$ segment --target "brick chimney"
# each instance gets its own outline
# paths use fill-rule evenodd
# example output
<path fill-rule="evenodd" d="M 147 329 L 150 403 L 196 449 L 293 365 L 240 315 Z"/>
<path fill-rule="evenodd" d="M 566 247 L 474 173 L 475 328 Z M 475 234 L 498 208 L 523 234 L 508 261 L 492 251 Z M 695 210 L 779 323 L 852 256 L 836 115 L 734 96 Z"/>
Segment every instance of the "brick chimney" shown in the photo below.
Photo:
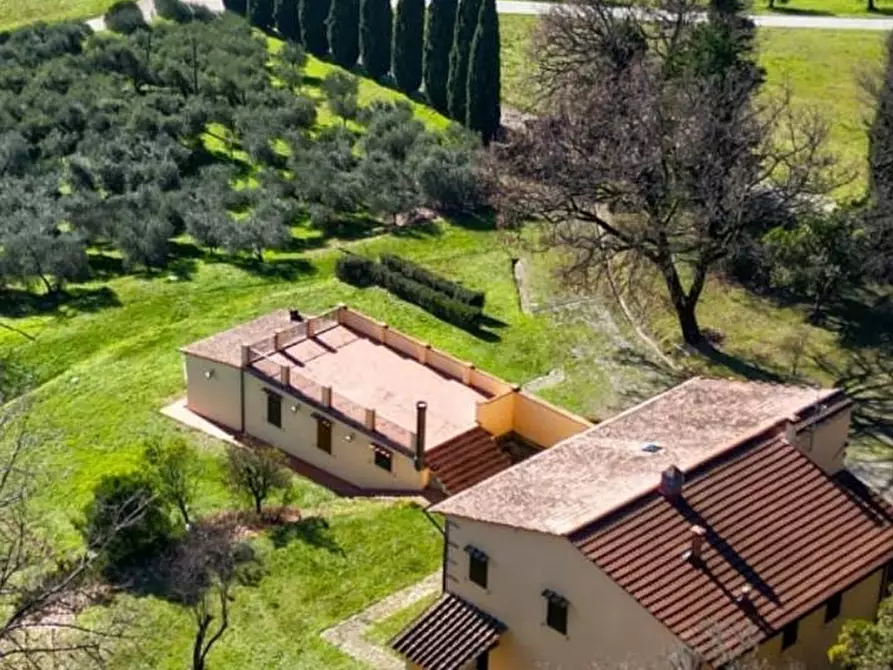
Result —
<path fill-rule="evenodd" d="M 706 533 L 706 529 L 698 525 L 692 525 L 690 528 L 690 548 L 683 554 L 683 558 L 688 561 L 694 563 L 702 562 L 702 554 L 704 541 Z"/>
<path fill-rule="evenodd" d="M 419 400 L 416 404 L 417 413 L 416 430 L 416 446 L 415 467 L 418 472 L 425 468 L 425 451 L 426 429 L 427 402 Z"/>
<path fill-rule="evenodd" d="M 661 482 L 659 487 L 659 491 L 663 496 L 669 500 L 675 500 L 681 496 L 684 482 L 684 474 L 676 465 L 672 465 L 661 473 Z"/>

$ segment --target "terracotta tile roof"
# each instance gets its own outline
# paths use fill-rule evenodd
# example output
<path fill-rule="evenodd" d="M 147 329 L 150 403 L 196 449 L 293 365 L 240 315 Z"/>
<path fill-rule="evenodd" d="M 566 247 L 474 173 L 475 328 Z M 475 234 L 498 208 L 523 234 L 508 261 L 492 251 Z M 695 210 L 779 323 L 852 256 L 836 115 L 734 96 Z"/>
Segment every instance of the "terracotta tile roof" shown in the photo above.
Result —
<path fill-rule="evenodd" d="M 280 309 L 251 321 L 237 326 L 181 348 L 182 352 L 190 354 L 235 367 L 241 367 L 241 344 L 250 344 L 270 335 L 277 330 L 290 324 L 289 311 L 285 309 Z"/>
<path fill-rule="evenodd" d="M 444 593 L 439 600 L 391 641 L 392 648 L 425 670 L 459 670 L 484 652 L 496 646 L 500 636 L 505 630 L 505 626 L 499 621 L 453 594 Z"/>
<path fill-rule="evenodd" d="M 432 473 L 441 483 L 449 494 L 454 494 L 466 489 L 512 466 L 511 458 L 494 439 L 490 433 L 480 427 L 476 427 L 438 446 L 427 453 L 427 463 Z"/>
<path fill-rule="evenodd" d="M 711 663 L 743 643 L 758 643 L 893 558 L 893 510 L 845 471 L 831 478 L 778 435 L 734 449 L 689 474 L 681 497 L 673 502 L 654 492 L 568 536 L 574 545 L 677 636 Z M 682 556 L 691 545 L 692 524 L 706 529 L 701 563 L 687 561 Z M 744 586 L 751 587 L 749 603 L 736 602 Z"/>
<path fill-rule="evenodd" d="M 672 463 L 685 470 L 777 422 L 796 415 L 821 402 L 831 402 L 842 393 L 838 391 L 760 383 L 694 378 L 559 444 L 435 506 L 433 511 L 548 533 L 565 534 L 597 518 L 654 487 L 664 469 Z M 642 448 L 653 443 L 661 448 L 651 454 Z"/>

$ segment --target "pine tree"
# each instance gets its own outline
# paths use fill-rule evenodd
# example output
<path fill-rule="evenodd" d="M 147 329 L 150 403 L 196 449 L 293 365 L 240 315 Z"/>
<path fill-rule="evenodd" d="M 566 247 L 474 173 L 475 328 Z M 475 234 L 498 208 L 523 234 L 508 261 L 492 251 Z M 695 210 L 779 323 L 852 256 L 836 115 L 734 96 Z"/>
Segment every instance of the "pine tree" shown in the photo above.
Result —
<path fill-rule="evenodd" d="M 460 122 L 464 122 L 467 116 L 467 99 L 468 65 L 472 42 L 477 25 L 480 6 L 480 0 L 459 0 L 453 40 L 449 61 L 448 94 L 448 109 L 450 116 Z"/>
<path fill-rule="evenodd" d="M 413 94 L 420 88 L 422 77 L 422 68 L 425 6 L 423 0 L 398 0 L 396 22 L 394 33 L 393 66 L 393 73 L 399 88 L 407 94 Z"/>
<path fill-rule="evenodd" d="M 268 30 L 273 27 L 274 19 L 274 0 L 249 0 L 248 5 L 248 17 L 250 24 L 263 30 Z"/>
<path fill-rule="evenodd" d="M 444 114 L 448 114 L 448 83 L 450 54 L 454 36 L 457 6 L 457 0 L 433 0 L 429 7 L 424 54 L 424 84 L 428 100 L 435 109 Z"/>
<path fill-rule="evenodd" d="M 359 55 L 359 11 L 358 0 L 333 0 L 327 21 L 328 39 L 333 59 L 337 64 L 349 69 L 356 65 Z"/>
<path fill-rule="evenodd" d="M 375 79 L 383 77 L 390 70 L 391 54 L 391 43 L 393 18 L 390 0 L 361 0 L 360 45 L 363 64 L 368 75 Z"/>
<path fill-rule="evenodd" d="M 275 17 L 277 29 L 282 36 L 291 41 L 298 41 L 300 37 L 299 8 L 299 0 L 277 0 Z"/>
<path fill-rule="evenodd" d="M 301 31 L 301 42 L 308 53 L 318 57 L 324 57 L 329 52 L 329 46 L 325 23 L 330 7 L 330 0 L 300 0 L 299 23 Z"/>
<path fill-rule="evenodd" d="M 499 23 L 495 0 L 482 0 L 478 23 L 472 44 L 468 76 L 466 126 L 481 133 L 482 141 L 487 145 L 495 136 L 500 124 L 500 48 Z"/>

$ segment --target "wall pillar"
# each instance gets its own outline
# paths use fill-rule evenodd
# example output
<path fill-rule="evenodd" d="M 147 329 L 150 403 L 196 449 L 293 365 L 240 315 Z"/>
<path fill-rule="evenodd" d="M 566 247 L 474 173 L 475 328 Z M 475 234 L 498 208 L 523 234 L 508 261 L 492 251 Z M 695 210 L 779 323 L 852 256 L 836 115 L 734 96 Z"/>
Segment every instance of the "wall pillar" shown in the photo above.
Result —
<path fill-rule="evenodd" d="M 322 394 L 321 401 L 324 407 L 330 408 L 332 401 L 332 386 L 322 386 Z"/>
<path fill-rule="evenodd" d="M 371 431 L 375 431 L 376 427 L 376 410 L 373 408 L 365 408 L 365 419 L 364 424 L 367 429 Z"/>

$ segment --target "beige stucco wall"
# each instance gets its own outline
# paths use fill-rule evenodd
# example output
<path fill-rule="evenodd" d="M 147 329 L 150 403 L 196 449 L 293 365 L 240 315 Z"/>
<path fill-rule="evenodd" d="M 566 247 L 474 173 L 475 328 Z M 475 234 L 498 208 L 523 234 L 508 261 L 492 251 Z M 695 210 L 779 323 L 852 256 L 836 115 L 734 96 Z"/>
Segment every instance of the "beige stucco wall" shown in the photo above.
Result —
<path fill-rule="evenodd" d="M 832 474 L 843 468 L 845 451 L 852 414 L 851 406 L 829 416 L 825 419 L 820 419 L 813 428 L 808 426 L 800 429 L 797 435 L 796 445 L 826 472 Z"/>
<path fill-rule="evenodd" d="M 880 591 L 882 569 L 853 586 L 843 594 L 840 614 L 833 622 L 824 623 L 825 607 L 821 606 L 800 620 L 797 642 L 786 650 L 781 650 L 781 635 L 777 635 L 763 644 L 757 653 L 776 667 L 783 668 L 798 665 L 809 670 L 821 670 L 835 668 L 827 659 L 827 649 L 836 642 L 842 625 L 845 620 L 858 618 L 873 619 L 876 613 Z"/>
<path fill-rule="evenodd" d="M 678 647 L 679 641 L 564 538 L 452 517 L 450 521 L 447 563 L 447 590 L 464 598 L 502 621 L 509 628 L 490 658 L 491 670 L 591 670 L 595 667 L 616 667 L 625 662 L 637 663 L 656 658 Z M 548 587 L 569 599 L 567 637 L 545 625 L 546 602 L 541 593 Z M 484 590 L 468 579 L 469 558 L 465 548 L 469 543 L 489 555 L 488 588 Z"/>
<path fill-rule="evenodd" d="M 393 452 L 392 472 L 385 471 L 374 464 L 374 453 L 368 436 L 352 427 L 339 422 L 335 417 L 284 393 L 251 374 L 245 373 L 245 432 L 294 456 L 353 484 L 364 488 L 398 490 L 420 490 L 426 486 L 427 471 L 417 471 L 411 458 L 399 452 Z M 317 421 L 312 415 L 315 411 L 332 419 L 332 453 L 328 454 L 316 447 Z M 267 421 L 267 397 L 265 387 L 284 396 L 282 404 L 282 427 L 278 428 Z M 350 434 L 354 435 L 352 442 L 344 439 Z M 291 406 L 297 406 L 297 411 L 291 411 Z"/>
<path fill-rule="evenodd" d="M 476 418 L 481 427 L 497 437 L 506 434 L 513 429 L 515 399 L 517 393 L 510 392 L 479 403 L 477 407 Z"/>
<path fill-rule="evenodd" d="M 538 445 L 545 447 L 550 447 L 561 441 L 579 433 L 592 425 L 581 418 L 570 414 L 539 399 L 521 392 L 516 394 L 514 409 L 514 429 L 516 433 Z"/>
<path fill-rule="evenodd" d="M 184 358 L 184 366 L 187 382 L 187 405 L 191 410 L 200 415 L 237 431 L 241 429 L 240 369 L 187 354 Z M 210 378 L 204 376 L 210 372 Z"/>

